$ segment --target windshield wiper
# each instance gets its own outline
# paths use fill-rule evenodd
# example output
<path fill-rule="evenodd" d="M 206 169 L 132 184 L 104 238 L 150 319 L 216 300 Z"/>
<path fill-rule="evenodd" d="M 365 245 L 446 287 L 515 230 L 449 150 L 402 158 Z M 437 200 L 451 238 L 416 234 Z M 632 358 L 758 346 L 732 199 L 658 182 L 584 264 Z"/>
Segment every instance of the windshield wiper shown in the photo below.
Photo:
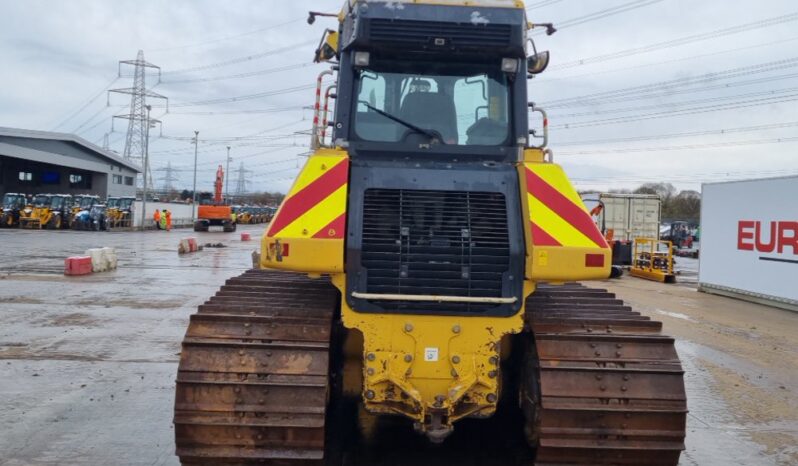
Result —
<path fill-rule="evenodd" d="M 435 133 L 431 131 L 417 126 L 391 114 L 367 103 L 363 103 L 366 107 L 391 120 L 404 126 L 418 133 L 420 133 L 430 137 L 431 140 L 437 140 L 441 145 L 446 145 L 446 142 L 439 138 Z"/>

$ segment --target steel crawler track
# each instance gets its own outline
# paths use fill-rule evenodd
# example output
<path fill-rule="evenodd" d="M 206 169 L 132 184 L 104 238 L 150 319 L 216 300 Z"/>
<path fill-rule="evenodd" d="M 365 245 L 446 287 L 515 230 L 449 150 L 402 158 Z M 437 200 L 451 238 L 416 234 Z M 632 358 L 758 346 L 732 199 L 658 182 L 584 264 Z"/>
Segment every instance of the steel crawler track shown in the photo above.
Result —
<path fill-rule="evenodd" d="M 183 465 L 215 465 L 320 466 L 324 464 L 326 407 L 328 403 L 331 325 L 339 297 L 336 289 L 325 280 L 312 280 L 301 274 L 269 271 L 251 271 L 230 280 L 193 315 L 183 343 L 176 388 L 175 425 L 177 452 Z M 559 465 L 677 465 L 684 444 L 686 404 L 682 369 L 671 338 L 661 334 L 662 325 L 636 313 L 608 292 L 571 284 L 559 287 L 541 286 L 526 302 L 526 322 L 534 337 L 534 351 L 529 361 L 540 383 L 527 392 L 538 409 L 529 431 L 537 433 L 536 466 Z"/>
<path fill-rule="evenodd" d="M 336 289 L 326 280 L 312 280 L 301 274 L 282 272 L 253 270 L 230 280 L 192 316 L 183 344 L 177 379 L 174 423 L 178 455 L 183 465 L 218 465 L 317 466 L 323 464 L 325 445 L 325 414 L 328 395 L 329 356 L 331 324 L 338 298 Z"/>
<path fill-rule="evenodd" d="M 605 290 L 590 289 L 576 284 L 562 286 L 541 286 L 526 302 L 526 322 L 533 332 L 539 364 L 539 395 L 541 403 L 536 429 L 540 437 L 535 466 L 560 465 L 677 465 L 684 443 L 687 408 L 682 369 L 672 338 L 661 335 L 662 324 L 640 315 Z"/>

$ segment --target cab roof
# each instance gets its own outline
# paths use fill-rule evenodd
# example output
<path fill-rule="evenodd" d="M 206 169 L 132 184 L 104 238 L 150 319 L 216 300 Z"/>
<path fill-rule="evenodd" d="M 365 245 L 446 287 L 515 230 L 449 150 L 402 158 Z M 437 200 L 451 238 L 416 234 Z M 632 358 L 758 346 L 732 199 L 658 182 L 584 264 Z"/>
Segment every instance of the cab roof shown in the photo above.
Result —
<path fill-rule="evenodd" d="M 430 4 L 451 6 L 488 7 L 493 7 L 516 8 L 525 9 L 525 5 L 523 1 L 519 0 L 392 0 L 348 0 L 343 8 L 351 7 L 358 3 L 391 3 L 398 9 L 402 9 L 405 4 Z"/>

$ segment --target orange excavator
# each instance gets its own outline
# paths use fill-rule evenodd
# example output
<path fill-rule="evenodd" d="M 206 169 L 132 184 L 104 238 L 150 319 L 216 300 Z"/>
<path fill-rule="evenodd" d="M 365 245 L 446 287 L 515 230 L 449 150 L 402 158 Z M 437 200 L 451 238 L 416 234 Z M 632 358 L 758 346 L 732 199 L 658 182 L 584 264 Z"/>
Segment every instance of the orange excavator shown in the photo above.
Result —
<path fill-rule="evenodd" d="M 194 225 L 194 232 L 208 232 L 211 226 L 221 226 L 224 232 L 232 232 L 236 231 L 236 223 L 233 219 L 232 207 L 228 205 L 223 205 L 222 193 L 222 189 L 224 178 L 224 171 L 221 164 L 217 170 L 214 186 L 214 196 L 212 204 L 203 204 L 198 207 L 197 219 Z"/>

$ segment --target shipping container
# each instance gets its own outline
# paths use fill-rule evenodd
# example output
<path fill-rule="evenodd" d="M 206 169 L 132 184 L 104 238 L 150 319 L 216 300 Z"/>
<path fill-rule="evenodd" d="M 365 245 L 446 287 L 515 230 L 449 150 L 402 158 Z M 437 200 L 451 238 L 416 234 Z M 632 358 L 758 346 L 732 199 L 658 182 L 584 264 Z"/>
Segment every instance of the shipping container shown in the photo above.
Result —
<path fill-rule="evenodd" d="M 604 204 L 603 217 L 599 216 L 599 225 L 607 231 L 613 230 L 615 240 L 632 241 L 637 238 L 644 238 L 659 239 L 661 208 L 660 196 L 654 195 L 602 193 L 598 198 Z"/>
<path fill-rule="evenodd" d="M 737 297 L 798 311 L 798 176 L 779 178 L 707 184 L 702 185 L 701 246 L 699 277 L 699 287 L 701 291 Z"/>
<path fill-rule="evenodd" d="M 655 240 L 659 239 L 661 212 L 661 201 L 658 195 L 609 193 L 593 193 L 582 196 L 587 207 L 592 210 L 598 205 L 602 206 L 601 213 L 593 218 L 605 236 L 612 236 L 613 256 L 613 265 L 631 265 L 632 259 L 633 242 L 637 238 L 650 238 Z"/>

